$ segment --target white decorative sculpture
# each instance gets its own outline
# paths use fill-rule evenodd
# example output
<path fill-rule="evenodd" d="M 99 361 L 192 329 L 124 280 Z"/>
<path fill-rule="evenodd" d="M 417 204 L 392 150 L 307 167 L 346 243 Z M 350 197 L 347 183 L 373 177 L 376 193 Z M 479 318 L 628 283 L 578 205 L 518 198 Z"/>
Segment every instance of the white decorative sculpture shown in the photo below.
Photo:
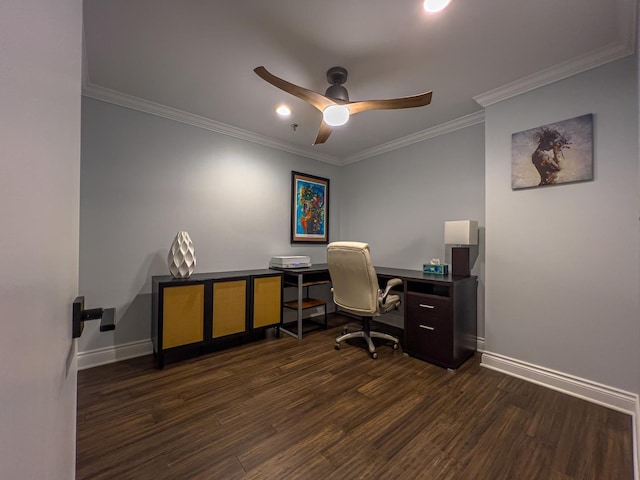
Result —
<path fill-rule="evenodd" d="M 168 264 L 171 275 L 175 278 L 189 278 L 193 272 L 196 264 L 196 260 L 195 256 L 193 243 L 187 231 L 180 231 L 177 234 L 171 245 L 168 256 Z"/>

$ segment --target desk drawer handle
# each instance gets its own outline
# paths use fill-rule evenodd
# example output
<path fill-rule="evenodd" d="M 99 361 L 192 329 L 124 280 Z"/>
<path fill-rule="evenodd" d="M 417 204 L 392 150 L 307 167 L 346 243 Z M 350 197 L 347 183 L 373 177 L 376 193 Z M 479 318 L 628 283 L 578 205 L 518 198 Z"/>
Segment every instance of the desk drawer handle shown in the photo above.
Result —
<path fill-rule="evenodd" d="M 420 324 L 419 327 L 423 329 L 427 329 L 428 330 L 433 331 L 436 329 L 433 327 L 429 326 Z"/>
<path fill-rule="evenodd" d="M 419 306 L 423 308 L 434 309 L 435 307 L 436 306 L 425 304 L 419 304 Z"/>

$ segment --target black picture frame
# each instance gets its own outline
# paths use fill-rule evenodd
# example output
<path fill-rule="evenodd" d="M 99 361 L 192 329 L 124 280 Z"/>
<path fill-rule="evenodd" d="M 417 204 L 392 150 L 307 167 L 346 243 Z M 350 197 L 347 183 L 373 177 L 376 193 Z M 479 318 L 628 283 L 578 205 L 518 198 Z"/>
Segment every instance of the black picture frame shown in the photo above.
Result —
<path fill-rule="evenodd" d="M 292 171 L 291 196 L 290 240 L 292 244 L 327 244 L 329 240 L 329 214 L 330 180 L 319 176 Z"/>

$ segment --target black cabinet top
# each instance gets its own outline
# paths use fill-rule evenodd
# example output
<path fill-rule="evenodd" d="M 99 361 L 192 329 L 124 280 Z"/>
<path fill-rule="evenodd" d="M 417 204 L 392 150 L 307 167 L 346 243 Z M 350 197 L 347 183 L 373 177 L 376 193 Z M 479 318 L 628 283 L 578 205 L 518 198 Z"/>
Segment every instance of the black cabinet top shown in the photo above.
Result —
<path fill-rule="evenodd" d="M 175 278 L 170 275 L 152 276 L 152 283 L 156 284 L 163 283 L 169 283 L 177 285 L 182 284 L 187 285 L 193 283 L 197 283 L 212 280 L 231 280 L 235 278 L 246 278 L 252 276 L 273 276 L 282 275 L 282 271 L 271 269 L 255 269 L 251 270 L 247 270 L 220 272 L 197 273 L 193 274 L 188 278 L 182 279 Z"/>

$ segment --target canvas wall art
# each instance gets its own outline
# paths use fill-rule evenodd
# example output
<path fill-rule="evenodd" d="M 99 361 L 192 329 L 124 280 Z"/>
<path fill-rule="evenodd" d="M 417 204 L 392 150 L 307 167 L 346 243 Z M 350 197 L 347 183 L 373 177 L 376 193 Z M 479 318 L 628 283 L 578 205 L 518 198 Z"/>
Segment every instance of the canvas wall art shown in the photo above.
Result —
<path fill-rule="evenodd" d="M 512 134 L 512 190 L 593 180 L 594 165 L 593 158 L 593 114 L 587 114 L 581 116 Z"/>
<path fill-rule="evenodd" d="M 313 243 L 324 244 L 328 243 L 329 209 L 329 179 L 292 171 L 292 201 L 291 224 L 291 243 Z"/>

